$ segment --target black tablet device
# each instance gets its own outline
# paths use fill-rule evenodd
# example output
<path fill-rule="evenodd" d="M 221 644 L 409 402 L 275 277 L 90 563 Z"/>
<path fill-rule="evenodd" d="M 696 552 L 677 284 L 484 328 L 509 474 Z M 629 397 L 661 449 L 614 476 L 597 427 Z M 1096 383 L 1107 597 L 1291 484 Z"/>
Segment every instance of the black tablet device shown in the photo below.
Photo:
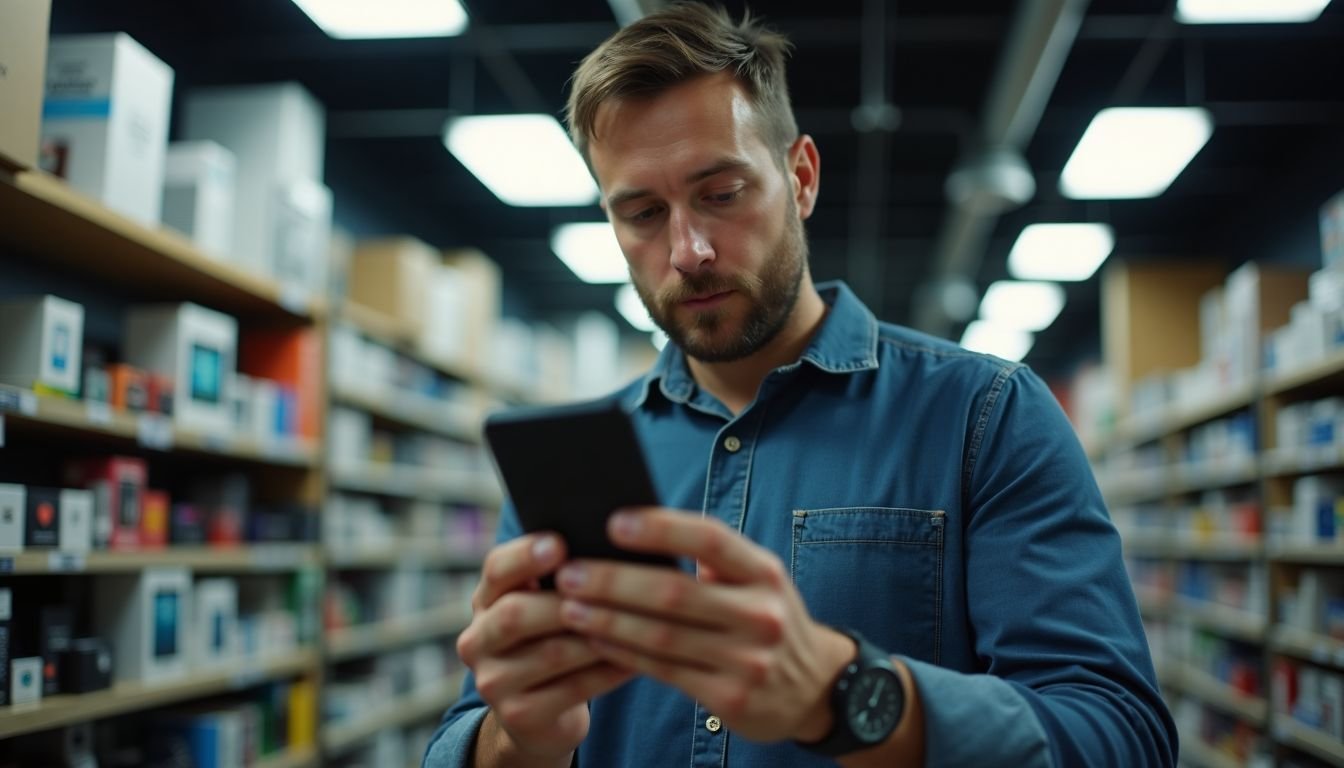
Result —
<path fill-rule="evenodd" d="M 606 529 L 608 516 L 623 507 L 658 505 L 658 499 L 639 444 L 627 414 L 615 402 L 601 401 L 555 407 L 514 409 L 489 416 L 483 431 L 497 467 L 525 532 L 554 531 L 564 538 L 570 558 L 610 559 L 639 563 L 676 566 L 672 558 L 620 549 L 610 541 Z"/>

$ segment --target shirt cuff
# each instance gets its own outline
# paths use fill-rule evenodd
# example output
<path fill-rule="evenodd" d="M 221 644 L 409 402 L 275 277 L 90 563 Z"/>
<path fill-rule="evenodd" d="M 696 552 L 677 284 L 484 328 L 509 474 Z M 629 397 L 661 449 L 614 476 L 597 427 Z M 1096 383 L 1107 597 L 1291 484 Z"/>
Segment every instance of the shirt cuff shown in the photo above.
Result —
<path fill-rule="evenodd" d="M 469 768 L 474 744 L 483 721 L 489 709 L 483 706 L 475 710 L 465 713 L 452 722 L 442 727 L 430 744 L 422 764 L 422 768 Z"/>
<path fill-rule="evenodd" d="M 922 706 L 925 722 L 925 742 L 926 768 L 952 768 L 969 765 L 985 768 L 1050 768 L 1052 763 L 1046 733 L 1035 712 L 1018 690 L 1006 681 L 989 675 L 961 673 L 904 657 L 897 656 L 909 669 Z"/>

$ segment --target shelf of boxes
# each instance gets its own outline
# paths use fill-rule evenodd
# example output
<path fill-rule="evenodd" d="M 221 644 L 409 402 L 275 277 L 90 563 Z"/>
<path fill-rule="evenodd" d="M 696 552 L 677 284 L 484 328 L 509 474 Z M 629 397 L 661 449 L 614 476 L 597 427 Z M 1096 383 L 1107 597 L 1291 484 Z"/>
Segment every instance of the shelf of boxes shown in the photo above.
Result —
<path fill-rule="evenodd" d="M 1135 446 L 1159 440 L 1185 431 L 1198 425 L 1249 407 L 1254 402 L 1255 390 L 1253 384 L 1247 384 L 1196 405 L 1184 407 L 1170 406 L 1131 417 L 1117 424 L 1116 438 L 1108 443 L 1113 446 Z"/>
<path fill-rule="evenodd" d="M 253 764 L 251 768 L 312 768 L 319 765 L 317 750 L 311 747 L 288 749 L 276 754 L 260 758 Z"/>
<path fill-rule="evenodd" d="M 1344 469 L 1344 445 L 1283 448 L 1267 451 L 1262 457 L 1265 477 L 1288 477 Z"/>
<path fill-rule="evenodd" d="M 316 467 L 318 452 L 314 443 L 299 438 L 262 444 L 229 436 L 210 435 L 182 429 L 173 425 L 171 418 L 157 413 L 133 413 L 111 408 L 107 403 L 36 394 L 32 391 L 0 384 L 0 415 L 5 421 L 5 427 L 14 432 L 42 432 L 74 434 L 85 439 L 102 439 L 118 446 L 219 456 L 263 465 L 310 469 Z"/>
<path fill-rule="evenodd" d="M 1264 382 L 1264 395 L 1269 396 L 1281 395 L 1299 389 L 1317 386 L 1329 383 L 1344 383 L 1344 350 L 1337 350 L 1321 360 L 1300 369 L 1271 374 Z"/>
<path fill-rule="evenodd" d="M 1167 497 L 1253 484 L 1260 478 L 1260 471 L 1255 459 L 1236 461 L 1173 464 L 1164 467 L 1118 472 L 1098 471 L 1099 479 L 1104 495 L 1111 505 L 1125 505 L 1159 500 Z"/>
<path fill-rule="evenodd" d="M 1262 615 L 1241 610 L 1227 606 L 1176 596 L 1171 603 L 1171 613 L 1189 620 L 1192 624 L 1224 636 L 1252 643 L 1264 643 L 1268 630 L 1268 620 Z"/>
<path fill-rule="evenodd" d="M 377 418 L 400 427 L 430 432 L 461 441 L 477 443 L 481 441 L 482 416 L 473 409 L 417 393 L 392 390 L 377 395 L 333 387 L 331 394 L 333 402 L 364 411 Z"/>
<path fill-rule="evenodd" d="M 1218 750 L 1204 743 L 1197 734 L 1187 733 L 1179 733 L 1179 747 L 1181 763 L 1188 764 L 1202 768 L 1243 768 L 1246 764 L 1233 756 Z"/>
<path fill-rule="evenodd" d="M 1233 715 L 1259 728 L 1264 728 L 1268 720 L 1269 705 L 1264 698 L 1248 695 L 1202 671 L 1185 665 L 1172 663 L 1165 667 L 1163 683 L 1203 702 L 1213 708 Z"/>
<path fill-rule="evenodd" d="M 497 507 L 502 503 L 502 494 L 497 485 L 482 478 L 476 473 L 445 470 L 427 467 L 369 463 L 362 467 L 335 467 L 330 470 L 329 481 L 334 489 L 400 498 L 450 503 L 455 502 L 478 504 L 482 506 Z"/>
<path fill-rule="evenodd" d="M 1267 557 L 1270 562 L 1301 564 L 1334 565 L 1344 565 L 1344 542 L 1332 542 L 1328 543 L 1284 543 L 1272 544 L 1267 551 Z"/>
<path fill-rule="evenodd" d="M 332 661 L 342 661 L 362 656 L 374 655 L 406 646 L 424 640 L 455 635 L 465 628 L 470 621 L 470 614 L 459 606 L 415 615 L 395 617 L 370 624 L 328 631 L 326 639 L 327 658 Z"/>
<path fill-rule="evenodd" d="M 1344 764 L 1344 743 L 1327 734 L 1299 722 L 1287 714 L 1276 713 L 1272 732 L 1277 741 L 1336 765 Z"/>
<path fill-rule="evenodd" d="M 349 723 L 336 723 L 323 726 L 321 739 L 323 750 L 328 757 L 340 755 L 383 730 L 405 726 L 427 719 L 439 717 L 457 700 L 461 686 L 461 675 L 452 675 L 445 682 L 426 692 L 415 694 L 368 717 Z"/>
<path fill-rule="evenodd" d="M 66 694 L 47 697 L 35 704 L 0 707 L 0 739 L 44 730 L 242 690 L 267 682 L 289 678 L 314 672 L 319 661 L 316 650 L 305 649 L 258 660 L 240 662 L 227 671 L 194 673 L 177 680 L 158 682 L 123 682 L 105 690 L 84 694 Z"/>
<path fill-rule="evenodd" d="M 142 296 L 196 300 L 232 314 L 292 324 L 308 322 L 325 314 L 324 302 L 283 288 L 277 283 L 206 255 L 186 238 L 167 229 L 146 227 L 112 210 L 52 176 L 38 171 L 23 171 L 10 178 L 0 176 L 0 209 L 6 212 L 5 223 L 0 229 L 0 241 L 13 256 L 29 256 L 77 270 L 82 274 L 130 287 Z"/>
<path fill-rule="evenodd" d="M 1127 555 L 1136 557 L 1235 562 L 1247 562 L 1263 556 L 1265 549 L 1261 542 L 1234 535 L 1201 537 L 1199 541 L 1187 541 L 1167 535 L 1158 535 L 1145 533 L 1124 537 L 1124 548 Z"/>
<path fill-rule="evenodd" d="M 280 573 L 318 566 L 322 562 L 319 546 L 306 544 L 250 544 L 236 547 L 176 546 L 155 550 L 68 552 L 57 550 L 29 551 L 11 555 L 0 555 L 0 574 L 11 575 L 63 574 L 99 574 L 132 573 L 151 568 L 166 567 L 185 567 L 198 574 Z"/>
<path fill-rule="evenodd" d="M 470 554 L 450 551 L 439 545 L 427 546 L 421 541 L 409 540 L 369 551 L 348 553 L 328 553 L 327 562 L 330 568 L 342 570 L 379 569 L 397 566 L 423 567 L 450 570 L 475 570 L 483 566 L 484 554 Z"/>
<path fill-rule="evenodd" d="M 1270 632 L 1269 648 L 1274 652 L 1310 661 L 1325 666 L 1331 666 L 1344 671 L 1344 641 L 1320 634 L 1284 625 L 1275 625 Z"/>

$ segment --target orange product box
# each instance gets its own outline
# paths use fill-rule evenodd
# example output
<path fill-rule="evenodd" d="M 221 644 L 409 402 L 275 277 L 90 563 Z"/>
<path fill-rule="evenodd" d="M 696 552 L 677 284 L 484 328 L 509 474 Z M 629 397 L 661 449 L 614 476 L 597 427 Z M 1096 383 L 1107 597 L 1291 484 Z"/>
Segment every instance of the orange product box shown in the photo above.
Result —
<path fill-rule="evenodd" d="M 245 330 L 240 338 L 239 367 L 241 372 L 254 377 L 268 379 L 290 387 L 297 395 L 297 431 L 300 436 L 316 439 L 320 434 L 320 416 L 323 393 L 322 383 L 323 351 L 320 335 L 315 328 L 284 330 L 269 329 Z"/>
<path fill-rule="evenodd" d="M 140 533 L 140 547 L 156 549 L 166 547 L 168 539 L 170 500 L 169 495 L 165 490 L 144 490 L 143 496 Z"/>
<path fill-rule="evenodd" d="M 107 369 L 110 382 L 109 400 L 113 407 L 124 410 L 137 411 L 146 411 L 149 406 L 149 382 L 147 374 L 142 370 L 126 364 L 111 364 Z"/>

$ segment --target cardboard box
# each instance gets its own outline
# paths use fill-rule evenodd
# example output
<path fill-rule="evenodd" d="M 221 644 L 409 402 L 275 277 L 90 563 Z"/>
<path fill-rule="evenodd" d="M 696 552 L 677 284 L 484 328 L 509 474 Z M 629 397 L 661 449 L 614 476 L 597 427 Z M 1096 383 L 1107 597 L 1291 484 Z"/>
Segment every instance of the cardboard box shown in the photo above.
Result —
<path fill-rule="evenodd" d="M 178 568 L 152 568 L 133 575 L 104 575 L 94 582 L 96 623 L 100 634 L 108 638 L 114 650 L 116 680 L 159 681 L 181 677 L 188 670 L 189 638 L 192 590 L 190 571 Z"/>
<path fill-rule="evenodd" d="M 235 580 L 228 578 L 201 579 L 196 583 L 193 604 L 194 613 L 192 638 L 193 664 L 199 668 L 209 668 L 227 665 L 238 656 L 238 586 Z"/>
<path fill-rule="evenodd" d="M 150 227 L 160 222 L 164 161 L 166 151 L 174 75 L 173 70 L 125 33 L 91 35 L 59 36 L 51 38 L 46 75 L 46 100 L 43 107 L 42 167 L 68 180 L 76 188 L 126 216 Z"/>
<path fill-rule="evenodd" d="M 234 253 L 236 263 L 258 273 L 272 274 L 276 263 L 277 233 L 284 230 L 278 205 L 285 196 L 284 192 L 292 182 L 322 182 L 325 145 L 325 108 L 297 82 L 276 84 L 199 89 L 192 91 L 185 100 L 183 136 L 191 140 L 212 140 L 231 151 L 237 160 Z"/>
<path fill-rule="evenodd" d="M 0 345 L 0 382 L 37 390 L 45 390 L 76 395 L 80 388 L 84 317 L 83 306 L 52 295 L 6 300 L 0 303 L 0 328 L 4 328 L 5 343 Z"/>
<path fill-rule="evenodd" d="M 292 330 L 249 330 L 240 340 L 239 369 L 247 374 L 281 383 L 293 389 L 297 396 L 298 414 L 298 434 L 313 439 L 319 437 L 323 392 L 323 353 L 321 336 L 314 327 Z"/>
<path fill-rule="evenodd" d="M 361 242 L 354 252 L 348 280 L 349 300 L 401 321 L 406 327 L 419 336 L 428 314 L 426 288 L 436 265 L 440 263 L 440 254 L 426 244 L 411 237 L 398 237 Z"/>
<path fill-rule="evenodd" d="M 33 167 L 37 166 L 49 28 L 51 0 L 8 0 L 0 5 L 0 113 L 5 116 L 0 122 L 0 166 Z"/>
<path fill-rule="evenodd" d="M 0 552 L 22 550 L 25 542 L 26 514 L 26 488 L 18 484 L 0 484 Z"/>
<path fill-rule="evenodd" d="M 67 467 L 66 481 L 72 485 L 91 490 L 94 496 L 94 512 L 93 543 L 95 548 L 134 549 L 139 546 L 143 496 L 147 481 L 147 466 L 142 459 L 124 457 L 107 457 L 72 463 Z"/>
<path fill-rule="evenodd" d="M 482 369 L 487 365 L 491 349 L 490 343 L 501 314 L 501 275 L 498 265 L 482 252 L 472 249 L 447 250 L 443 254 L 442 269 L 449 271 L 461 285 L 465 299 L 455 321 L 460 324 L 459 334 L 463 340 L 462 361 L 475 368 Z M 429 312 L 434 313 L 447 309 L 436 302 L 431 302 Z"/>
<path fill-rule="evenodd" d="M 229 390 L 236 365 L 238 326 L 233 317 L 191 303 L 135 306 L 127 312 L 123 335 L 124 357 L 132 364 L 171 378 L 175 384 L 172 410 L 174 422 L 181 427 L 213 434 L 230 433 L 232 425 Z"/>
<path fill-rule="evenodd" d="M 68 552 L 88 552 L 92 547 L 95 512 L 94 493 L 88 490 L 62 489 L 59 494 L 59 549 Z"/>
<path fill-rule="evenodd" d="M 25 509 L 25 547 L 44 548 L 56 548 L 60 542 L 59 489 L 33 486 L 28 486 L 26 490 Z"/>
<path fill-rule="evenodd" d="M 40 656 L 12 659 L 10 673 L 10 705 L 15 706 L 35 704 L 41 701 L 42 695 L 42 660 Z"/>
<path fill-rule="evenodd" d="M 164 224 L 185 234 L 202 250 L 223 260 L 232 259 L 235 205 L 236 161 L 232 152 L 213 141 L 175 142 L 168 147 L 165 166 L 162 217 Z"/>

